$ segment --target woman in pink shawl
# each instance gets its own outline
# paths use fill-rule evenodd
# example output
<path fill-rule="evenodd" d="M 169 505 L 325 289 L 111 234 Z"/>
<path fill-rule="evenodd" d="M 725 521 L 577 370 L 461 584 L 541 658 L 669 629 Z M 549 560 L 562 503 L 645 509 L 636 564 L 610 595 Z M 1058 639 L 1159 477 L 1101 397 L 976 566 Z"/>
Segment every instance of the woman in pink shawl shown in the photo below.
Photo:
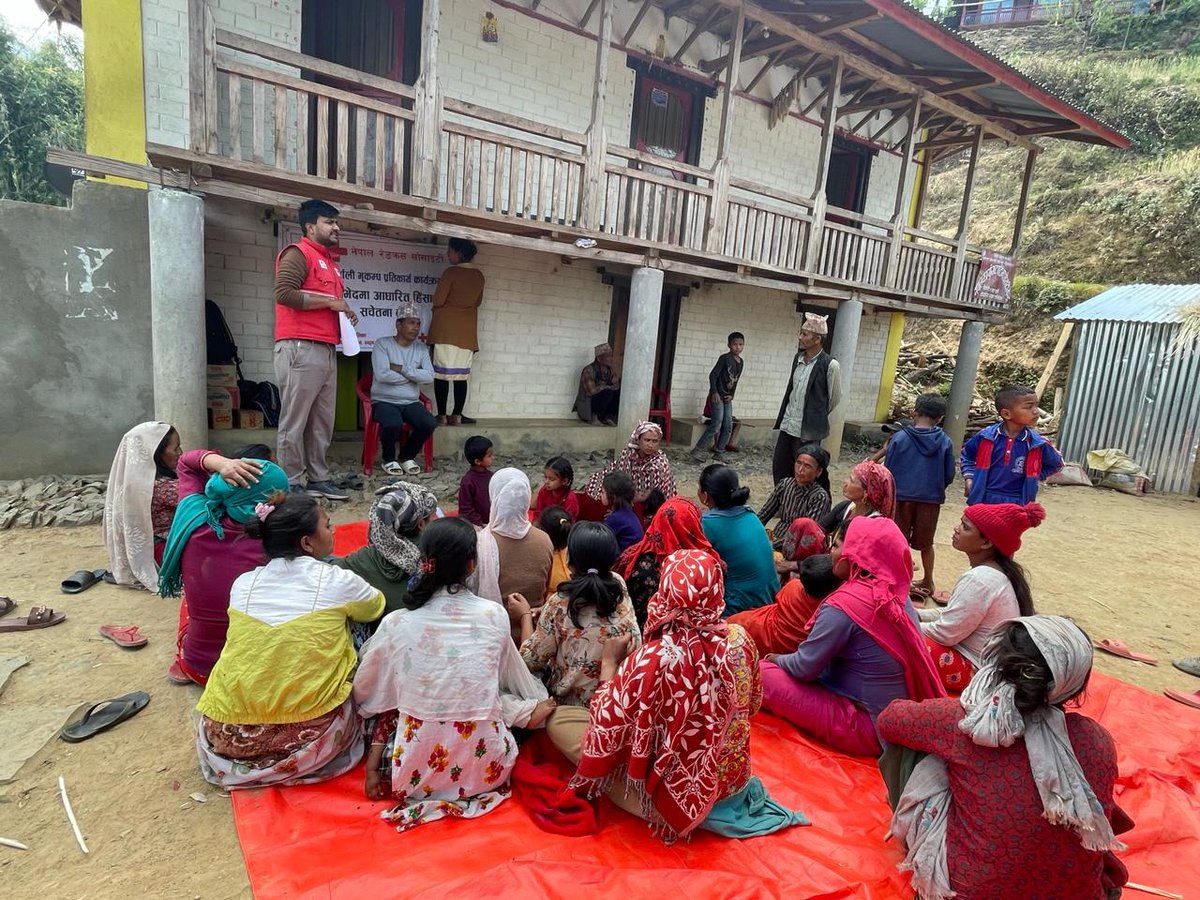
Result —
<path fill-rule="evenodd" d="M 663 435 L 660 426 L 652 422 L 642 422 L 633 432 L 626 446 L 614 460 L 591 476 L 585 488 L 585 494 L 594 499 L 599 499 L 603 479 L 612 472 L 621 471 L 629 475 L 634 483 L 636 504 L 644 503 L 651 491 L 660 491 L 664 499 L 669 499 L 677 495 L 677 486 L 667 456 L 660 447 Z"/>
<path fill-rule="evenodd" d="M 865 517 L 851 519 L 843 542 L 835 541 L 832 551 L 835 574 L 845 582 L 822 603 L 809 626 L 810 636 L 793 654 L 767 656 L 761 664 L 764 693 L 763 708 L 787 720 L 814 737 L 840 751 L 859 756 L 877 756 L 883 751 L 873 721 L 893 699 L 922 700 L 946 695 L 920 634 L 917 617 L 908 597 L 913 568 L 907 543 L 892 519 Z"/>

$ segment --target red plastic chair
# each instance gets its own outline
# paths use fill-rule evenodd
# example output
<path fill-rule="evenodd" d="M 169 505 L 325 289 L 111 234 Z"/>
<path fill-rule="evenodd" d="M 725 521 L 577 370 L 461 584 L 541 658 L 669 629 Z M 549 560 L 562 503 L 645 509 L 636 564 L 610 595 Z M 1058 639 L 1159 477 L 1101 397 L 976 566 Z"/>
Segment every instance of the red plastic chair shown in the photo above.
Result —
<path fill-rule="evenodd" d="M 671 403 L 669 393 L 656 389 L 652 389 L 652 407 L 648 414 L 650 418 L 659 417 L 664 419 L 663 430 L 664 442 L 669 444 L 671 440 Z"/>
<path fill-rule="evenodd" d="M 364 424 L 364 431 L 362 461 L 362 469 L 364 474 L 369 476 L 373 474 L 373 464 L 380 445 L 381 428 L 373 419 L 371 408 L 370 392 L 373 381 L 373 373 L 367 373 L 359 379 L 356 385 L 356 394 L 360 403 L 361 414 Z M 424 445 L 424 471 L 428 473 L 433 470 L 433 448 L 431 435 Z M 422 394 L 421 400 L 426 410 L 432 414 L 432 404 L 429 398 Z M 410 432 L 411 426 L 406 424 L 402 432 L 401 441 Z"/>

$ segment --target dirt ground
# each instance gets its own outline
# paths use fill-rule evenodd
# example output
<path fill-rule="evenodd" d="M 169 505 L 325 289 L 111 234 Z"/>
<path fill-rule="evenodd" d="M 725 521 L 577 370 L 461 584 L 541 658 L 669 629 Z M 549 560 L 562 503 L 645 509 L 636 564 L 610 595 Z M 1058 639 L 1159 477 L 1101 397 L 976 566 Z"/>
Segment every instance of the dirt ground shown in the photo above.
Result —
<path fill-rule="evenodd" d="M 178 602 L 103 584 L 75 597 L 60 594 L 58 581 L 78 568 L 101 568 L 107 563 L 98 526 L 72 530 L 55 528 L 0 533 L 0 593 L 20 601 L 19 616 L 37 602 L 68 612 L 67 622 L 47 630 L 0 635 L 0 655 L 19 651 L 32 660 L 11 677 L 0 701 L 0 719 L 21 707 L 84 705 L 139 689 L 151 693 L 151 704 L 131 721 L 76 746 L 52 739 L 26 763 L 11 783 L 0 786 L 0 835 L 29 844 L 28 853 L 0 847 L 0 883 L 5 898 L 183 897 L 210 900 L 251 896 L 228 796 L 201 780 L 195 759 L 193 709 L 201 689 L 173 685 L 164 678 L 174 650 Z M 1019 559 L 1028 567 L 1040 611 L 1073 615 L 1094 638 L 1118 637 L 1161 660 L 1157 668 L 1097 653 L 1096 669 L 1155 691 L 1171 686 L 1192 692 L 1200 682 L 1170 667 L 1170 658 L 1200 653 L 1200 615 L 1191 578 L 1200 568 L 1200 544 L 1195 539 L 1200 506 L 1193 500 L 1155 496 L 1139 498 L 1088 488 L 1053 488 L 1042 491 L 1050 516 L 1042 527 L 1027 534 Z M 957 497 L 944 507 L 937 548 L 936 582 L 947 589 L 965 568 L 965 558 L 951 549 L 948 538 L 962 508 Z M 139 651 L 125 651 L 97 636 L 100 624 L 139 624 L 151 642 Z M 58 796 L 57 779 L 62 774 L 91 853 L 84 856 L 76 846 Z M 363 518 L 365 503 L 339 508 L 335 522 Z M 760 502 L 769 479 L 759 476 L 748 479 Z M 1180 705 L 1180 716 L 1200 715 Z M 684 494 L 695 493 L 691 484 L 681 484 Z"/>

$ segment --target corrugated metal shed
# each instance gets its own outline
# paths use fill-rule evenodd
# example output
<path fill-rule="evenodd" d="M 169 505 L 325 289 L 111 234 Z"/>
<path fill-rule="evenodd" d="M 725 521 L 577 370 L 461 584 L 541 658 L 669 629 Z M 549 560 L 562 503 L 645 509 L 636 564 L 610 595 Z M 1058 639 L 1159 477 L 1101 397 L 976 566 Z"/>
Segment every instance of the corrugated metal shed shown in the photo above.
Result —
<path fill-rule="evenodd" d="M 1157 491 L 1195 494 L 1198 480 L 1197 452 L 1200 439 L 1200 352 L 1182 355 L 1172 346 L 1179 327 L 1181 306 L 1200 300 L 1200 285 L 1140 285 L 1117 286 L 1058 315 L 1057 319 L 1077 323 L 1064 418 L 1059 436 L 1060 449 L 1070 459 L 1082 462 L 1089 451 L 1116 447 L 1125 451 L 1150 474 Z"/>
<path fill-rule="evenodd" d="M 1192 302 L 1200 301 L 1200 284 L 1177 285 L 1133 284 L 1114 287 L 1055 316 L 1057 320 L 1078 322 L 1099 321 L 1160 323 L 1177 323 L 1181 321 L 1180 308 Z"/>

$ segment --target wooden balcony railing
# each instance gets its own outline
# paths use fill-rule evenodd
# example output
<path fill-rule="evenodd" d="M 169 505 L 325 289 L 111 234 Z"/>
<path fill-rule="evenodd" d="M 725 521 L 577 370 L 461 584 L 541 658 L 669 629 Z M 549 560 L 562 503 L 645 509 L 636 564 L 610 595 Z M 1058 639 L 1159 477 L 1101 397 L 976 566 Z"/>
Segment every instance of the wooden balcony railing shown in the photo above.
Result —
<path fill-rule="evenodd" d="M 499 218 L 575 230 L 662 251 L 676 250 L 761 270 L 768 276 L 800 276 L 960 307 L 981 307 L 972 297 L 980 250 L 917 228 L 903 228 L 897 237 L 892 222 L 829 206 L 818 224 L 811 199 L 737 177 L 719 166 L 709 170 L 614 145 L 591 157 L 587 135 L 447 97 L 433 105 L 436 138 L 429 145 L 437 157 L 418 182 L 417 134 L 424 108 L 414 89 L 228 31 L 213 28 L 200 88 L 194 90 L 193 113 L 204 121 L 198 152 L 281 173 L 320 179 L 386 194 L 417 196 L 489 219 Z"/>

